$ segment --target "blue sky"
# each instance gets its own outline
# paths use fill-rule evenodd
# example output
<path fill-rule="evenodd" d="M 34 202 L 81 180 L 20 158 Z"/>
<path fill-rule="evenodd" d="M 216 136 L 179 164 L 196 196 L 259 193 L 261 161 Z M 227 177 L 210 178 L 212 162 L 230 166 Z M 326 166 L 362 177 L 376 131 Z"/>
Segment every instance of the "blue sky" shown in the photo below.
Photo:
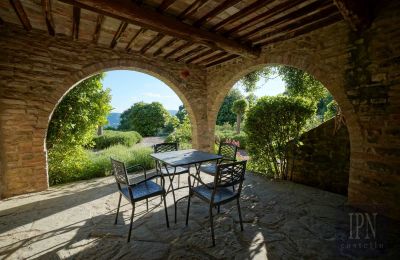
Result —
<path fill-rule="evenodd" d="M 107 72 L 103 81 L 103 87 L 111 89 L 113 112 L 122 112 L 127 109 L 135 103 L 142 101 L 148 103 L 156 101 L 162 103 L 165 108 L 169 110 L 178 110 L 179 105 L 183 105 L 181 101 L 174 91 L 161 81 L 150 75 L 138 72 L 126 70 L 117 70 L 113 71 Z M 268 83 L 261 81 L 257 83 L 260 87 L 255 93 L 257 96 L 272 95 L 276 95 L 284 91 L 284 82 L 279 78 L 267 81 Z"/>

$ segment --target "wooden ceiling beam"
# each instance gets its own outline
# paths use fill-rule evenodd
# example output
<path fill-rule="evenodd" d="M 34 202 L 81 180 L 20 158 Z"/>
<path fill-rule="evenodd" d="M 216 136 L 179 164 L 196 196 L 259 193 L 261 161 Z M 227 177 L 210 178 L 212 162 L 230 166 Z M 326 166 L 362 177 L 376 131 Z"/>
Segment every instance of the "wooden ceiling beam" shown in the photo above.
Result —
<path fill-rule="evenodd" d="M 93 39 L 92 42 L 96 44 L 98 41 L 100 34 L 102 24 L 104 20 L 104 16 L 100 14 L 97 17 L 95 31 L 93 35 Z"/>
<path fill-rule="evenodd" d="M 164 58 L 166 58 L 166 59 L 172 56 L 180 51 L 185 49 L 192 45 L 194 43 L 190 42 L 187 42 L 177 48 L 174 49 L 165 55 L 164 54 Z"/>
<path fill-rule="evenodd" d="M 256 44 L 258 44 L 261 40 L 261 42 L 269 38 L 284 32 L 295 29 L 303 27 L 305 25 L 315 22 L 332 15 L 339 14 L 338 10 L 337 9 L 334 5 L 331 5 L 330 7 L 323 10 L 313 15 L 306 16 L 291 23 L 289 23 L 282 27 L 276 29 L 267 33 L 265 33 L 253 39 L 250 40 Z"/>
<path fill-rule="evenodd" d="M 372 21 L 372 17 L 370 7 L 370 2 L 365 0 L 333 0 L 333 1 L 339 10 L 343 17 L 345 21 L 347 21 L 350 26 L 354 31 L 358 31 L 363 29 L 369 27 Z"/>
<path fill-rule="evenodd" d="M 142 28 L 136 32 L 128 43 L 125 49 L 126 49 L 126 51 L 130 52 L 131 50 L 131 46 L 132 44 L 139 35 L 146 31 L 146 29 Z"/>
<path fill-rule="evenodd" d="M 143 54 L 149 49 L 162 39 L 164 36 L 164 34 L 160 33 L 158 33 L 155 37 L 146 44 L 144 45 L 140 51 Z"/>
<path fill-rule="evenodd" d="M 242 38 L 252 37 L 266 29 L 271 28 L 278 26 L 286 22 L 289 23 L 301 17 L 310 15 L 311 14 L 329 8 L 334 12 L 336 11 L 334 6 L 331 0 L 319 0 L 321 1 L 314 2 L 301 8 L 294 11 L 271 21 L 261 26 L 257 27 L 250 31 L 240 36 Z"/>
<path fill-rule="evenodd" d="M 205 23 L 213 18 L 220 13 L 229 8 L 237 3 L 241 1 L 242 0 L 226 0 L 220 4 L 209 12 L 203 16 L 192 25 L 194 26 L 199 27 L 201 26 Z"/>
<path fill-rule="evenodd" d="M 216 51 L 212 49 L 208 49 L 207 51 L 203 52 L 201 52 L 191 58 L 186 61 L 188 63 L 196 63 L 196 61 L 200 60 L 205 57 L 215 52 L 216 52 Z"/>
<path fill-rule="evenodd" d="M 116 45 L 118 42 L 118 41 L 122 34 L 125 30 L 127 27 L 128 23 L 125 22 L 121 22 L 111 42 L 110 47 L 111 48 L 113 49 Z"/>
<path fill-rule="evenodd" d="M 197 47 L 181 55 L 176 58 L 175 57 L 175 61 L 179 62 L 192 56 L 199 52 L 200 52 L 206 48 L 208 47 L 202 46 L 197 46 Z"/>
<path fill-rule="evenodd" d="M 304 25 L 299 28 L 297 27 L 288 29 L 288 30 L 282 32 L 281 36 L 273 37 L 275 38 L 266 39 L 256 45 L 261 46 L 266 46 L 266 45 L 286 40 L 305 34 L 332 24 L 337 22 L 343 19 L 340 13 L 336 13 L 328 16 L 326 16 L 309 24 Z"/>
<path fill-rule="evenodd" d="M 78 7 L 74 6 L 73 9 L 73 15 L 72 34 L 72 38 L 75 40 L 79 38 L 79 31 L 80 19 L 81 9 Z"/>
<path fill-rule="evenodd" d="M 23 6 L 19 0 L 10 0 L 10 4 L 11 4 L 19 19 L 24 29 L 28 31 L 32 29 L 32 27 L 29 19 L 23 7 Z"/>
<path fill-rule="evenodd" d="M 122 21 L 135 24 L 171 36 L 186 40 L 186 41 L 208 46 L 215 49 L 222 49 L 228 52 L 240 55 L 249 58 L 255 58 L 259 56 L 260 50 L 246 46 L 217 34 L 191 26 L 169 16 L 165 16 L 150 8 L 144 6 L 140 6 L 134 2 L 123 0 L 116 0 L 112 1 L 104 0 L 59 0 L 62 2 L 74 5 L 76 7 L 82 8 L 113 17 Z"/>
<path fill-rule="evenodd" d="M 216 31 L 223 27 L 241 19 L 246 16 L 257 11 L 264 6 L 276 0 L 259 0 L 244 8 L 233 15 L 230 16 L 215 25 L 211 28 L 211 31 Z"/>
<path fill-rule="evenodd" d="M 187 7 L 178 17 L 178 19 L 182 20 L 183 19 L 190 16 L 203 6 L 205 4 L 210 0 L 195 0 L 192 4 Z"/>
<path fill-rule="evenodd" d="M 157 9 L 159 12 L 163 12 L 175 2 L 177 1 L 175 0 L 163 0 L 163 1 L 157 8 Z"/>
<path fill-rule="evenodd" d="M 224 34 L 228 35 L 234 33 L 244 30 L 251 27 L 272 17 L 278 14 L 283 11 L 291 8 L 299 4 L 304 2 L 304 0 L 289 0 L 288 2 L 284 2 L 275 6 L 248 20 L 242 23 L 241 23 L 225 32 Z"/>
<path fill-rule="evenodd" d="M 51 0 L 42 0 L 41 2 L 46 24 L 48 31 L 49 35 L 54 36 L 55 36 L 55 28 L 53 19 L 52 15 Z"/>
<path fill-rule="evenodd" d="M 208 59 L 205 59 L 199 62 L 199 64 L 201 64 L 205 65 L 209 63 L 222 58 L 226 56 L 227 55 L 229 54 L 223 51 L 221 52 L 220 52 L 207 58 Z"/>
<path fill-rule="evenodd" d="M 238 57 L 238 55 L 232 54 L 230 55 L 229 55 L 223 58 L 217 60 L 206 65 L 207 68 L 223 63 L 236 58 Z"/>
<path fill-rule="evenodd" d="M 153 54 L 153 56 L 157 56 L 161 54 L 164 48 L 166 48 L 171 46 L 178 40 L 174 38 L 169 40 L 168 41 L 158 48 Z"/>

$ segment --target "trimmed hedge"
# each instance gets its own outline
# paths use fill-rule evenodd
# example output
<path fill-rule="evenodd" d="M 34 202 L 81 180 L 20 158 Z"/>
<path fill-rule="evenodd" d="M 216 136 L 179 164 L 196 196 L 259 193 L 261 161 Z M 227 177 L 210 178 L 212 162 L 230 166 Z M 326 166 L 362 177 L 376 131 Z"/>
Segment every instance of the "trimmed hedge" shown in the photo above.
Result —
<path fill-rule="evenodd" d="M 216 131 L 215 136 L 216 143 L 217 142 L 223 142 L 227 140 L 235 141 L 239 141 L 240 145 L 239 148 L 242 149 L 246 149 L 247 140 L 247 136 L 246 133 L 242 132 L 239 134 L 238 135 L 235 131 L 231 131 L 227 130 L 229 131 Z"/>
<path fill-rule="evenodd" d="M 138 132 L 134 131 L 129 131 L 125 132 L 119 131 L 115 131 L 105 130 L 103 135 L 102 136 L 98 136 L 93 139 L 94 143 L 95 143 L 94 148 L 99 150 L 107 148 L 116 145 L 122 145 L 130 147 L 131 146 L 135 144 L 140 142 L 142 139 L 142 137 Z"/>

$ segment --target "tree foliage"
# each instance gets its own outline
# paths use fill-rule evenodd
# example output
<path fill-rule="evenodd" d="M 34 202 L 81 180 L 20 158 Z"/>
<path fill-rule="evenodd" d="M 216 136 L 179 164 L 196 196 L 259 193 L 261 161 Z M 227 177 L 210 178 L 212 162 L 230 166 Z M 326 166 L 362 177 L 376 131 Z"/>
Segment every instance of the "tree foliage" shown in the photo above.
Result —
<path fill-rule="evenodd" d="M 192 139 L 191 125 L 188 116 L 185 116 L 185 117 L 182 124 L 181 124 L 167 137 L 165 141 L 168 142 L 177 142 L 181 144 L 187 144 L 191 143 Z"/>
<path fill-rule="evenodd" d="M 180 105 L 177 114 L 176 112 L 176 117 L 179 119 L 180 123 L 183 123 L 184 120 L 187 115 L 187 112 L 184 106 L 185 105 Z"/>
<path fill-rule="evenodd" d="M 157 102 L 153 102 L 149 104 L 142 102 L 138 102 L 125 111 L 121 115 L 121 119 L 119 129 L 124 131 L 129 130 L 136 131 L 143 136 L 153 136 L 157 134 L 165 125 L 169 116 L 168 111 L 163 107 L 161 103 Z"/>
<path fill-rule="evenodd" d="M 251 72 L 246 75 L 241 79 L 240 78 L 240 83 L 244 88 L 246 92 L 252 92 L 256 90 L 258 88 L 257 83 L 261 78 L 263 78 L 267 80 L 272 77 L 275 73 L 275 68 L 271 66 L 267 66 L 263 68 L 262 69 Z"/>
<path fill-rule="evenodd" d="M 333 100 L 327 105 L 327 109 L 324 114 L 324 120 L 328 120 L 336 116 L 339 110 L 339 109 L 338 105 L 336 101 Z"/>
<path fill-rule="evenodd" d="M 232 125 L 236 122 L 236 117 L 235 113 L 232 112 L 232 108 L 233 104 L 235 101 L 243 98 L 243 96 L 239 90 L 234 88 L 228 94 L 225 98 L 222 104 L 217 117 L 217 125 L 223 125 L 224 123 L 228 123 Z"/>
<path fill-rule="evenodd" d="M 249 109 L 247 113 L 247 119 L 245 125 L 244 130 L 248 137 L 247 142 L 247 149 L 252 159 L 253 168 L 260 172 L 270 174 L 277 178 L 281 178 L 286 179 L 288 175 L 287 162 L 287 156 L 288 152 L 287 143 L 293 139 L 297 140 L 308 118 L 312 116 L 315 111 L 313 103 L 308 99 L 296 97 L 278 96 L 274 97 L 263 97 L 258 100 L 255 106 Z"/>
<path fill-rule="evenodd" d="M 47 145 L 48 149 L 58 146 L 70 147 L 88 145 L 92 140 L 98 125 L 103 125 L 107 123 L 107 116 L 112 108 L 110 104 L 111 97 L 110 90 L 103 90 L 101 81 L 104 76 L 103 74 L 98 74 L 83 81 L 71 90 L 63 99 L 57 107 L 54 112 L 48 128 L 47 137 Z"/>

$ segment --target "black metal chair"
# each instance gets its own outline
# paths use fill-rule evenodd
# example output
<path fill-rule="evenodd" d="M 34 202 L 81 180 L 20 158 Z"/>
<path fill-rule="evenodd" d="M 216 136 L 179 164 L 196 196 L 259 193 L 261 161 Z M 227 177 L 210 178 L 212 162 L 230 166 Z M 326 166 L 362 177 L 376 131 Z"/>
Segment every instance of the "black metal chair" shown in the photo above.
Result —
<path fill-rule="evenodd" d="M 217 167 L 217 171 L 215 175 L 213 183 L 204 183 L 198 175 L 189 174 L 189 194 L 186 218 L 186 225 L 188 225 L 190 205 L 191 197 L 194 195 L 209 204 L 209 214 L 213 247 L 215 246 L 215 242 L 213 220 L 213 208 L 227 203 L 236 200 L 237 204 L 240 223 L 241 230 L 243 231 L 242 219 L 239 200 L 240 198 L 246 167 L 246 161 L 242 161 L 225 164 L 219 164 Z M 195 187 L 191 185 L 191 176 L 200 184 Z M 233 189 L 235 186 L 238 188 Z"/>
<path fill-rule="evenodd" d="M 142 200 L 146 199 L 147 204 L 147 199 L 156 196 L 162 195 L 164 203 L 166 219 L 167 226 L 169 229 L 169 224 L 168 215 L 165 198 L 166 193 L 164 186 L 165 183 L 162 175 L 157 175 L 147 178 L 146 173 L 143 166 L 137 165 L 128 168 L 130 169 L 137 168 L 142 168 L 144 175 L 144 180 L 136 183 L 132 183 L 128 177 L 127 170 L 124 163 L 117 160 L 111 158 L 112 168 L 117 184 L 120 195 L 119 198 L 116 216 L 114 225 L 117 224 L 118 215 L 122 196 L 124 196 L 132 205 L 132 211 L 131 215 L 129 232 L 127 241 L 129 242 L 130 240 L 135 209 L 135 203 Z M 161 186 L 151 180 L 155 178 L 161 178 Z M 148 203 L 147 208 L 148 210 Z"/>
<path fill-rule="evenodd" d="M 156 169 L 158 173 L 169 178 L 170 182 L 170 183 L 166 191 L 166 193 L 172 192 L 173 196 L 175 211 L 175 218 L 174 220 L 176 224 L 177 220 L 177 202 L 175 194 L 175 190 L 178 189 L 182 188 L 186 188 L 188 186 L 182 187 L 180 187 L 180 175 L 184 174 L 189 173 L 189 168 L 183 167 L 173 167 L 161 164 L 160 162 L 156 161 Z M 160 153 L 164 152 L 177 151 L 179 146 L 178 143 L 172 142 L 174 143 L 163 143 L 153 145 L 154 153 Z M 178 176 L 178 187 L 176 188 L 174 187 L 173 182 L 175 176 Z"/>
<path fill-rule="evenodd" d="M 223 156 L 223 158 L 217 161 L 206 163 L 202 165 L 201 164 L 200 171 L 201 171 L 211 175 L 215 175 L 217 171 L 217 165 L 223 163 L 235 162 L 236 160 L 236 156 L 238 147 L 236 145 L 229 143 L 225 143 L 221 142 L 219 146 L 218 153 L 218 154 Z"/>

